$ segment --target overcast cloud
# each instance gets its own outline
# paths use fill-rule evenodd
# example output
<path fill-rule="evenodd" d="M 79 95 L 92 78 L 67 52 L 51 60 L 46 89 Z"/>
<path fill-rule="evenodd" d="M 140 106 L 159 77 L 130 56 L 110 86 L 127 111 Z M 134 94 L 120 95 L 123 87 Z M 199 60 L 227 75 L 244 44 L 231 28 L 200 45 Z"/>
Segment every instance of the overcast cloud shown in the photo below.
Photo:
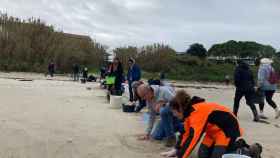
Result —
<path fill-rule="evenodd" d="M 195 42 L 203 43 L 208 49 L 213 44 L 223 42 L 230 40 L 250 40 L 272 45 L 279 50 L 280 46 L 280 0 L 0 0 L 0 10 L 14 16 L 20 17 L 25 19 L 32 16 L 40 18 L 48 24 L 54 25 L 56 29 L 71 33 L 89 35 L 98 41 L 111 47 L 134 45 L 140 46 L 146 44 L 157 42 L 162 42 L 171 46 L 179 51 L 183 51 L 187 49 L 189 45 Z"/>

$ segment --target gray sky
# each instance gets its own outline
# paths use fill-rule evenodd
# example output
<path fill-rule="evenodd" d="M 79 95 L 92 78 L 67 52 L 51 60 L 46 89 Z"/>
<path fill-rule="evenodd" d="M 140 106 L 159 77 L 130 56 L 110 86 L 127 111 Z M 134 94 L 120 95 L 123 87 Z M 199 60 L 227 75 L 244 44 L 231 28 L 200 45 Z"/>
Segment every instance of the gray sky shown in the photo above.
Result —
<path fill-rule="evenodd" d="M 230 40 L 247 40 L 260 42 L 264 44 L 269 44 L 280 50 L 280 0 L 0 0 L 0 10 L 14 16 L 20 17 L 25 19 L 32 16 L 40 18 L 48 24 L 54 25 L 56 29 L 72 33 L 89 35 L 97 41 L 112 47 L 131 45 L 135 45 L 139 46 L 156 42 L 168 44 L 178 51 L 184 51 L 193 43 L 198 42 L 203 44 L 208 48 L 213 44 L 223 42 Z"/>

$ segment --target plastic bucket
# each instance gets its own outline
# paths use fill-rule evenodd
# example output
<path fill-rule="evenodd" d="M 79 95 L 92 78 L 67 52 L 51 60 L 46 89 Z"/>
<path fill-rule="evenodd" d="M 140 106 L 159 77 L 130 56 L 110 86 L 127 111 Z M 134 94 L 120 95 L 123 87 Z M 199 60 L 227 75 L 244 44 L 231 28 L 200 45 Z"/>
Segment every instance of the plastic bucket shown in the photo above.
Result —
<path fill-rule="evenodd" d="M 232 154 L 226 154 L 221 157 L 223 158 L 250 158 L 252 157 L 244 156 L 246 155 Z"/>
<path fill-rule="evenodd" d="M 122 96 L 120 96 L 110 95 L 110 104 L 112 108 L 117 109 L 121 109 L 122 107 Z"/>

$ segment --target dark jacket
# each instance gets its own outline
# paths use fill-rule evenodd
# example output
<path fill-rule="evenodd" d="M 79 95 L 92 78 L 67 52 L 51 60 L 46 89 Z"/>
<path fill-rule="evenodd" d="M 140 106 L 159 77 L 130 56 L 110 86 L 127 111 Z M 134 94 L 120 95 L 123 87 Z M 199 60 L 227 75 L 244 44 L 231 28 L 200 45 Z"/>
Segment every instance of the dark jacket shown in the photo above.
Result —
<path fill-rule="evenodd" d="M 74 64 L 73 67 L 73 72 L 74 74 L 78 74 L 80 70 L 80 68 L 78 64 Z"/>
<path fill-rule="evenodd" d="M 48 65 L 48 70 L 50 73 L 54 73 L 55 69 L 55 65 L 52 63 Z"/>
<path fill-rule="evenodd" d="M 250 91 L 254 89 L 255 83 L 254 79 L 253 74 L 248 65 L 248 64 L 242 62 L 236 67 L 234 75 L 234 82 L 237 89 L 237 90 L 246 91 Z"/>
<path fill-rule="evenodd" d="M 123 68 L 121 63 L 119 63 L 117 68 L 114 72 L 113 67 L 113 65 L 111 65 L 110 70 L 109 76 L 113 76 L 116 77 L 115 82 L 115 88 L 116 90 L 120 90 L 121 88 L 121 87 L 123 80 Z"/>
<path fill-rule="evenodd" d="M 140 67 L 136 64 L 135 63 L 132 67 L 131 69 L 131 66 L 128 70 L 127 77 L 127 79 L 129 82 L 138 81 L 141 79 L 141 72 Z"/>

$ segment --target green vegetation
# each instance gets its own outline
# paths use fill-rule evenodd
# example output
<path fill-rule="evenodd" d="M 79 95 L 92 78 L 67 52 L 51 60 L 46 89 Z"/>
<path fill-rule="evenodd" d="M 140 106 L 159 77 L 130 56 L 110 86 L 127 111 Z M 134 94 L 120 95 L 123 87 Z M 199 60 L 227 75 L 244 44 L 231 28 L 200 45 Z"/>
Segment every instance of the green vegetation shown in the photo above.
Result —
<path fill-rule="evenodd" d="M 228 56 L 247 57 L 271 57 L 275 56 L 276 52 L 276 51 L 272 46 L 259 44 L 259 43 L 247 41 L 236 41 L 232 40 L 225 43 L 217 44 L 214 45 L 209 49 L 208 54 L 210 56 Z"/>
<path fill-rule="evenodd" d="M 207 56 L 207 51 L 202 44 L 196 43 L 194 44 L 192 44 L 186 52 L 188 54 L 192 56 L 196 56 L 202 59 L 206 58 Z"/>
<path fill-rule="evenodd" d="M 206 53 L 204 50 L 206 49 L 200 44 L 195 44 L 191 45 L 189 49 L 183 54 L 178 55 L 173 49 L 166 45 L 160 44 L 155 44 L 138 48 L 130 46 L 126 47 L 116 48 L 115 51 L 116 54 L 125 65 L 127 65 L 127 60 L 131 57 L 135 58 L 138 64 L 140 65 L 144 72 L 143 75 L 146 78 L 159 78 L 159 72 L 165 72 L 168 79 L 179 80 L 195 81 L 216 82 L 221 82 L 225 80 L 225 76 L 229 75 L 232 80 L 235 67 L 236 66 L 234 62 L 226 60 L 222 63 L 218 63 L 213 61 L 207 60 L 205 54 L 214 54 L 218 55 L 221 51 L 220 49 L 224 50 L 224 48 L 230 49 L 232 53 L 235 52 L 235 54 L 227 54 L 221 57 L 232 56 L 236 56 L 237 58 L 248 57 L 252 60 L 262 57 L 273 57 L 275 62 L 274 64 L 276 69 L 279 70 L 280 68 L 279 58 L 277 56 L 275 49 L 270 46 L 263 45 L 253 42 L 233 42 L 237 43 L 236 47 L 232 48 L 227 44 L 234 41 L 230 41 L 223 44 L 218 44 L 210 49 L 211 53 Z M 255 75 L 257 75 L 257 69 L 256 65 L 251 67 Z M 256 47 L 264 51 L 260 54 L 258 52 L 254 54 Z M 249 44 L 249 46 L 243 46 Z M 251 49 L 253 51 L 248 51 Z"/>
<path fill-rule="evenodd" d="M 57 31 L 51 26 L 47 25 L 39 19 L 32 18 L 27 20 L 22 20 L 0 13 L 0 70 L 9 71 L 45 72 L 49 63 L 52 62 L 56 65 L 56 72 L 66 73 L 71 71 L 72 65 L 76 63 L 89 68 L 89 72 L 96 74 L 101 66 L 105 66 L 108 56 L 106 52 L 106 47 L 87 36 L 69 34 Z M 202 44 L 196 43 L 190 46 L 183 54 L 179 54 L 173 49 L 167 45 L 157 43 L 140 47 L 131 46 L 116 48 L 113 51 L 120 59 L 125 69 L 127 69 L 129 57 L 133 57 L 141 67 L 145 78 L 158 78 L 160 72 L 164 72 L 169 79 L 180 80 L 203 81 L 213 81 L 217 82 L 224 81 L 226 75 L 232 77 L 235 66 L 235 62 L 231 62 L 225 61 L 221 63 L 210 60 L 206 57 L 224 57 L 249 58 L 253 60 L 262 57 L 273 57 L 275 62 L 275 68 L 280 72 L 280 52 L 276 53 L 276 50 L 270 46 L 248 41 L 234 41 L 233 40 L 223 43 L 214 45 L 207 51 Z M 252 67 L 256 75 L 257 67 Z"/>
<path fill-rule="evenodd" d="M 42 72 L 46 71 L 47 67 L 50 62 L 54 62 L 56 66 L 57 71 L 62 72 L 70 72 L 73 64 L 76 63 L 90 67 L 96 67 L 102 65 L 105 57 L 106 57 L 106 51 L 104 46 L 94 41 L 87 36 L 79 36 L 55 31 L 52 26 L 48 26 L 41 21 L 42 20 L 32 18 L 27 20 L 27 21 L 12 17 L 0 13 L 0 70 L 9 71 L 27 71 Z"/>

